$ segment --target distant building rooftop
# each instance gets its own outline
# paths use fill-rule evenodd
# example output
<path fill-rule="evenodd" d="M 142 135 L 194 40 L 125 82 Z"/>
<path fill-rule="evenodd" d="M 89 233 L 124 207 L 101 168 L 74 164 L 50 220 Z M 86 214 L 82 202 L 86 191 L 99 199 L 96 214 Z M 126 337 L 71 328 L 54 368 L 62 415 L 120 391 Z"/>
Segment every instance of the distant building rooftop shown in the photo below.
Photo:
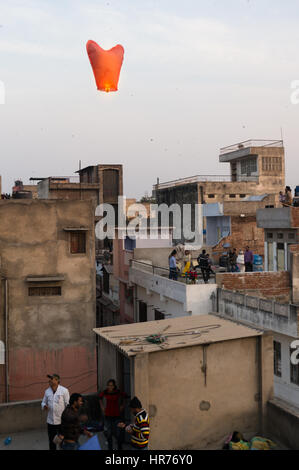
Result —
<path fill-rule="evenodd" d="M 251 149 L 262 148 L 283 148 L 283 140 L 264 140 L 252 139 L 246 141 L 240 142 L 220 149 L 220 153 L 219 160 L 221 162 L 228 162 L 232 160 L 240 159 L 240 158 L 256 153 Z"/>
<path fill-rule="evenodd" d="M 275 140 L 255 139 L 248 139 L 250 140 L 240 142 L 220 149 L 220 155 L 221 155 L 235 151 L 237 151 L 244 148 L 255 147 L 283 147 L 283 141 L 281 140 Z"/>
<path fill-rule="evenodd" d="M 92 330 L 98 335 L 117 347 L 123 353 L 127 356 L 133 356 L 140 354 L 180 348 L 193 346 L 197 345 L 221 342 L 235 339 L 259 336 L 263 334 L 261 331 L 241 325 L 214 315 L 195 315 L 188 317 L 182 317 L 166 320 L 153 321 L 108 327 Z M 159 344 L 155 344 L 145 341 L 146 336 L 161 334 L 167 337 L 166 342 Z"/>
<path fill-rule="evenodd" d="M 231 175 L 196 175 L 194 176 L 180 178 L 166 182 L 156 184 L 152 187 L 157 190 L 162 189 L 169 187 L 182 185 L 187 184 L 203 182 L 231 182 Z"/>

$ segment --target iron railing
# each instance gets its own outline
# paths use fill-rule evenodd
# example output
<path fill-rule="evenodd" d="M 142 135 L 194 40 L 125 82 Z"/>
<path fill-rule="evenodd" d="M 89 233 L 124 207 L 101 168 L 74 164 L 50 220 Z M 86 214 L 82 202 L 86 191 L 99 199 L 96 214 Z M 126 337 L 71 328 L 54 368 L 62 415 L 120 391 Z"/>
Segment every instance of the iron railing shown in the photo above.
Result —
<path fill-rule="evenodd" d="M 256 139 L 252 139 L 246 141 L 240 142 L 220 149 L 220 155 L 222 155 L 239 150 L 244 149 L 242 148 L 257 147 L 283 147 L 283 140 L 274 140 Z"/>
<path fill-rule="evenodd" d="M 70 176 L 52 176 L 41 178 L 30 178 L 29 180 L 31 185 L 37 184 L 41 181 L 46 180 L 44 179 L 49 179 L 51 184 L 57 184 L 80 183 L 80 176 L 78 175 L 74 175 Z"/>
<path fill-rule="evenodd" d="M 157 266 L 137 260 L 131 259 L 130 262 L 130 267 L 134 269 L 138 269 L 142 271 L 146 272 L 152 275 L 160 276 L 165 278 L 169 278 L 169 269 L 162 267 Z M 177 281 L 181 282 L 185 284 L 200 284 L 204 283 L 202 273 L 200 269 L 196 269 L 188 273 L 182 273 L 178 271 L 177 276 Z M 210 278 L 215 280 L 216 276 L 214 272 L 213 274 L 210 274 Z"/>
<path fill-rule="evenodd" d="M 169 186 L 175 186 L 185 184 L 195 183 L 202 182 L 231 182 L 231 176 L 229 175 L 194 175 L 196 176 L 181 178 L 162 183 L 160 183 L 153 185 L 154 190 L 161 189 L 165 188 Z"/>

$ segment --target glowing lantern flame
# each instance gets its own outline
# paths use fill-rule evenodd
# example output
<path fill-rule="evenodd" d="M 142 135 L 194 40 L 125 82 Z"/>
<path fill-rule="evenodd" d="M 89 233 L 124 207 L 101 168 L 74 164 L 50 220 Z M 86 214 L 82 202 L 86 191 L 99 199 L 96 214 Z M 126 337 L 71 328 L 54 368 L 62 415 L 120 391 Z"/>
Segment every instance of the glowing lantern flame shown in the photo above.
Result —
<path fill-rule="evenodd" d="M 120 45 L 118 45 L 109 50 L 102 49 L 96 42 L 89 40 L 86 45 L 86 48 L 93 71 L 97 87 L 98 90 L 108 92 L 118 90 L 118 85 L 119 77 L 124 55 L 124 48 Z"/>

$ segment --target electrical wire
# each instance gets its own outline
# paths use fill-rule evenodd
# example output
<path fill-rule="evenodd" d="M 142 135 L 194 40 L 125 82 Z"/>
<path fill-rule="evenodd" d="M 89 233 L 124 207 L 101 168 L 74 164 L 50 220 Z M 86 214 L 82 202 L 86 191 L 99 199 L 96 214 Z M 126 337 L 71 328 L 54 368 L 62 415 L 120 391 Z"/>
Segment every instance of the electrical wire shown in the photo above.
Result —
<path fill-rule="evenodd" d="M 13 385 L 9 385 L 10 388 L 14 388 L 19 389 L 27 388 L 34 385 L 38 385 L 47 384 L 46 380 L 42 382 L 37 382 L 28 384 L 21 386 Z M 91 373 L 96 372 L 96 369 L 92 369 L 89 371 L 87 371 L 79 375 L 75 376 L 65 377 L 65 379 L 69 379 L 82 378 L 83 376 L 87 376 L 93 374 Z M 78 381 L 66 386 L 70 388 L 71 387 L 77 383 L 78 383 L 82 380 L 80 380 Z M 0 387 L 5 387 L 5 384 L 0 384 Z"/>

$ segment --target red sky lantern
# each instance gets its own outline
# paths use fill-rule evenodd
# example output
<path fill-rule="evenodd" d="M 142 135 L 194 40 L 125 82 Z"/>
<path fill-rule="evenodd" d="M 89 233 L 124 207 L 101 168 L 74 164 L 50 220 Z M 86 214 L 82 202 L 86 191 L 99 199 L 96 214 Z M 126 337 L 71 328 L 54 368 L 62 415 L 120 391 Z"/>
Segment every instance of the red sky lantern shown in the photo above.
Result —
<path fill-rule="evenodd" d="M 93 71 L 97 87 L 98 90 L 108 92 L 118 90 L 118 85 L 119 77 L 124 55 L 124 49 L 121 45 L 117 45 L 109 50 L 102 49 L 96 42 L 89 40 L 86 45 L 86 48 Z"/>

